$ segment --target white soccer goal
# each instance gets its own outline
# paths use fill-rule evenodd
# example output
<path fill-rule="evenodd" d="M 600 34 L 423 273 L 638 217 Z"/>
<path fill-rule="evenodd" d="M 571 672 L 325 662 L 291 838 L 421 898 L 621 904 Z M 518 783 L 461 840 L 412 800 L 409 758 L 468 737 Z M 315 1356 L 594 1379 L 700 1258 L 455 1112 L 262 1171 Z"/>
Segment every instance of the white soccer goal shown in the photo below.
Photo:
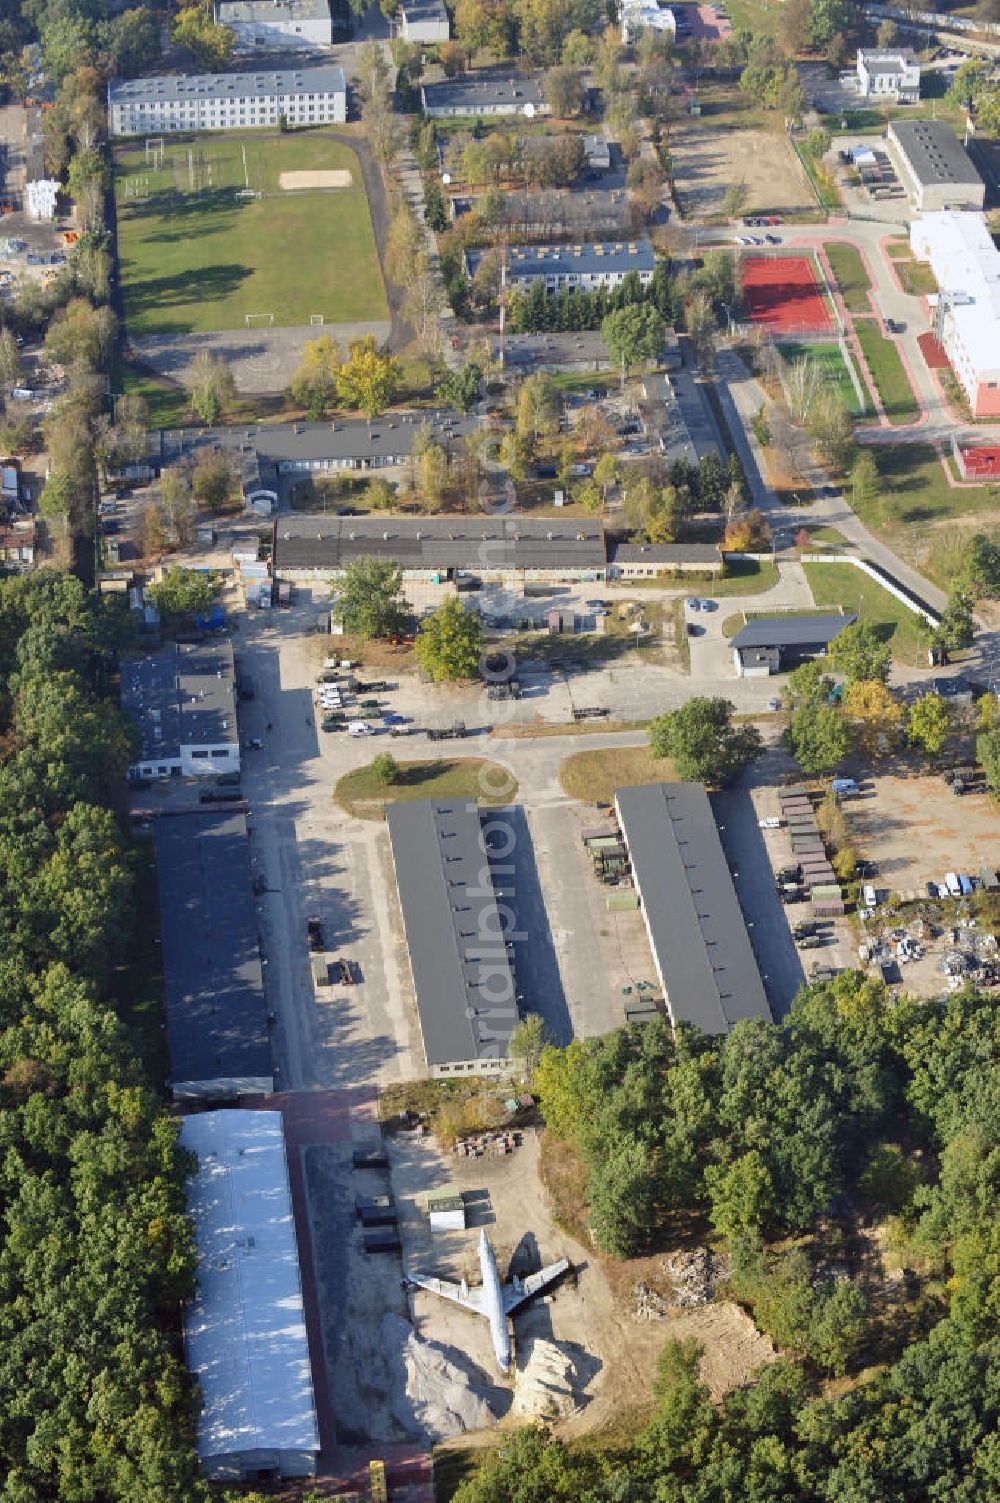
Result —
<path fill-rule="evenodd" d="M 151 165 L 157 168 L 162 168 L 164 160 L 164 138 L 147 138 L 145 142 L 145 158 L 147 166 Z"/>
<path fill-rule="evenodd" d="M 149 194 L 149 178 L 144 175 L 136 175 L 125 178 L 124 187 L 126 199 L 139 200 L 147 198 Z"/>
<path fill-rule="evenodd" d="M 324 315 L 320 314 L 312 314 L 309 321 L 311 327 L 323 327 L 324 323 Z"/>
<path fill-rule="evenodd" d="M 245 325 L 247 329 L 266 327 L 274 327 L 274 313 L 245 314 Z"/>

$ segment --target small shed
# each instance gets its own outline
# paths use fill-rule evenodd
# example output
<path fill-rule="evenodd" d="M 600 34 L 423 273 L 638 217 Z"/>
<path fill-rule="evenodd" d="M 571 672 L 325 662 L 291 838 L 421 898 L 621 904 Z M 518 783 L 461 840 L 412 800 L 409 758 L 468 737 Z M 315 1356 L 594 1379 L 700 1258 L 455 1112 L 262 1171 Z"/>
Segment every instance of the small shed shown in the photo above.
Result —
<path fill-rule="evenodd" d="M 431 1231 L 458 1230 L 466 1230 L 466 1218 L 464 1202 L 461 1193 L 453 1190 L 445 1190 L 429 1193 L 426 1198 L 426 1202 Z"/>

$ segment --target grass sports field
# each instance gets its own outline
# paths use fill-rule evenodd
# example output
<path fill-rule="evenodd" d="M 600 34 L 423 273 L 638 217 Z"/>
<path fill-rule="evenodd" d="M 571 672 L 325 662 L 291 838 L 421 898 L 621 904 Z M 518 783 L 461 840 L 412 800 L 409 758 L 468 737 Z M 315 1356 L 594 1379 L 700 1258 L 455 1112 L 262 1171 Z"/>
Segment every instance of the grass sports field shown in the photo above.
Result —
<path fill-rule="evenodd" d="M 147 161 L 144 141 L 117 146 L 114 154 L 119 253 L 129 335 L 202 333 L 246 328 L 246 315 L 273 315 L 274 326 L 307 325 L 314 314 L 329 322 L 356 322 L 386 318 L 387 304 L 360 165 L 354 151 L 319 130 L 306 135 L 211 134 L 163 139 L 162 163 Z M 278 186 L 280 173 L 349 171 L 351 187 L 284 191 Z M 248 185 L 256 197 L 237 197 Z"/>
<path fill-rule="evenodd" d="M 743 272 L 743 290 L 750 317 L 754 322 L 762 324 L 776 334 L 794 334 L 801 331 L 833 332 L 833 325 L 817 274 L 816 266 L 811 256 L 775 256 L 750 254 L 745 258 Z"/>
<path fill-rule="evenodd" d="M 834 389 L 845 405 L 849 412 L 857 416 L 864 416 L 867 409 L 866 403 L 859 406 L 857 392 L 846 367 L 838 344 L 831 342 L 799 342 L 782 340 L 778 347 L 786 362 L 790 363 L 805 357 L 818 362 L 822 367 L 826 380 Z M 863 384 L 859 382 L 863 393 Z"/>

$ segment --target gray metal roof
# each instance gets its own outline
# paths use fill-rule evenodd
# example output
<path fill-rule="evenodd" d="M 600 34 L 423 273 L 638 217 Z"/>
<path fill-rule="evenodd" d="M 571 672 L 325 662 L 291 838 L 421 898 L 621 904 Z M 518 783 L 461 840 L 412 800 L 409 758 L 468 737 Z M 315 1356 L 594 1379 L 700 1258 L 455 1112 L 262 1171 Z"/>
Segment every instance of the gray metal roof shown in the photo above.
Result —
<path fill-rule="evenodd" d="M 609 561 L 620 563 L 703 563 L 716 566 L 722 563 L 721 550 L 717 544 L 682 543 L 678 544 L 637 544 L 617 542 L 609 545 Z"/>
<path fill-rule="evenodd" d="M 479 1059 L 506 1058 L 511 1031 L 518 1021 L 515 988 L 492 882 L 479 810 L 466 799 L 405 801 L 389 805 L 386 815 L 426 1058 L 429 1066 Z"/>
<path fill-rule="evenodd" d="M 421 93 L 425 110 L 441 109 L 474 112 L 481 109 L 495 109 L 499 106 L 506 106 L 513 110 L 523 110 L 527 103 L 537 108 L 544 106 L 544 94 L 540 84 L 537 80 L 505 75 L 472 74 L 465 77 L 421 86 Z"/>
<path fill-rule="evenodd" d="M 844 612 L 799 616 L 787 615 L 754 617 L 745 624 L 731 641 L 735 649 L 751 648 L 825 646 L 857 619 L 855 614 Z"/>
<path fill-rule="evenodd" d="M 126 105 L 143 101 L 167 102 L 201 98 L 258 98 L 262 96 L 297 97 L 310 94 L 345 93 L 346 85 L 343 69 L 325 65 L 316 67 L 217 74 L 163 75 L 111 82 L 108 87 L 109 104 Z"/>
<path fill-rule="evenodd" d="M 917 180 L 922 186 L 945 185 L 982 185 L 982 178 L 950 125 L 932 120 L 892 121 L 889 128 L 891 138 L 896 140 Z"/>
<path fill-rule="evenodd" d="M 504 340 L 505 364 L 534 366 L 544 364 L 556 365 L 595 362 L 609 363 L 610 359 L 608 348 L 599 331 L 579 331 L 570 333 L 506 334 Z"/>
<path fill-rule="evenodd" d="M 216 7 L 217 20 L 222 24 L 235 25 L 241 23 L 264 23 L 273 25 L 315 20 L 330 21 L 331 17 L 329 0 L 217 0 Z"/>
<path fill-rule="evenodd" d="M 700 784 L 663 783 L 618 789 L 616 807 L 673 1023 L 690 1022 L 711 1035 L 726 1033 L 741 1019 L 772 1018 L 706 791 Z"/>
<path fill-rule="evenodd" d="M 172 643 L 158 653 L 121 663 L 121 701 L 123 710 L 135 721 L 139 729 L 144 760 L 156 757 L 179 757 L 181 746 L 226 745 L 238 741 L 234 688 L 234 655 L 230 638 L 218 637 L 198 643 Z"/>
<path fill-rule="evenodd" d="M 511 280 L 572 275 L 589 275 L 634 271 L 638 273 L 651 272 L 655 269 L 655 257 L 652 244 L 648 239 L 639 238 L 633 240 L 601 241 L 584 244 L 567 244 L 543 246 L 511 246 L 508 252 L 508 272 Z M 466 255 L 468 270 L 472 275 L 485 250 L 469 250 Z"/>
<path fill-rule="evenodd" d="M 409 25 L 431 21 L 448 23 L 448 15 L 443 0 L 402 0 L 400 9 Z"/>
<path fill-rule="evenodd" d="M 254 449 L 263 461 L 276 465 L 353 460 L 364 462 L 407 458 L 412 451 L 416 434 L 425 428 L 435 441 L 447 447 L 478 426 L 478 418 L 444 408 L 402 412 L 387 412 L 369 422 L 362 418 L 312 422 L 233 425 L 211 429 L 161 430 L 155 456 L 166 464 L 202 446 L 219 446 L 242 457 Z"/>
<path fill-rule="evenodd" d="M 723 459 L 716 437 L 716 428 L 701 385 L 695 382 L 689 373 L 675 372 L 670 376 L 657 372 L 643 378 L 644 397 L 643 416 L 647 432 L 659 441 L 661 451 L 670 465 L 680 459 L 696 464 L 706 453 L 713 452 Z"/>
<path fill-rule="evenodd" d="M 161 817 L 156 821 L 155 840 L 167 1028 L 172 1080 L 177 1083 L 273 1077 L 255 917 L 252 902 L 246 818 L 242 812 L 201 812 Z"/>
<path fill-rule="evenodd" d="M 604 569 L 605 547 L 602 523 L 588 518 L 528 520 L 520 516 L 493 517 L 483 514 L 432 517 L 346 517 L 303 515 L 282 516 L 275 525 L 274 570 L 312 568 L 318 571 L 342 570 L 353 558 L 370 557 L 393 561 L 403 568 L 435 570 L 453 568 L 493 572 L 537 568 Z"/>

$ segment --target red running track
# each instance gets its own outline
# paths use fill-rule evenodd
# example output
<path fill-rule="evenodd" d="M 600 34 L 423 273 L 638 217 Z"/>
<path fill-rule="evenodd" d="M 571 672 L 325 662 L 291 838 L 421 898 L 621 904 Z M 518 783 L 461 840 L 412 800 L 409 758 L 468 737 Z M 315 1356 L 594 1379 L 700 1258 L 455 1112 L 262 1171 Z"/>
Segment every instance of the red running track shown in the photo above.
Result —
<path fill-rule="evenodd" d="M 790 335 L 804 330 L 834 333 L 834 326 L 821 292 L 814 263 L 809 256 L 796 257 L 749 255 L 745 258 L 743 278 L 744 294 L 751 320 L 763 325 L 774 333 Z"/>

